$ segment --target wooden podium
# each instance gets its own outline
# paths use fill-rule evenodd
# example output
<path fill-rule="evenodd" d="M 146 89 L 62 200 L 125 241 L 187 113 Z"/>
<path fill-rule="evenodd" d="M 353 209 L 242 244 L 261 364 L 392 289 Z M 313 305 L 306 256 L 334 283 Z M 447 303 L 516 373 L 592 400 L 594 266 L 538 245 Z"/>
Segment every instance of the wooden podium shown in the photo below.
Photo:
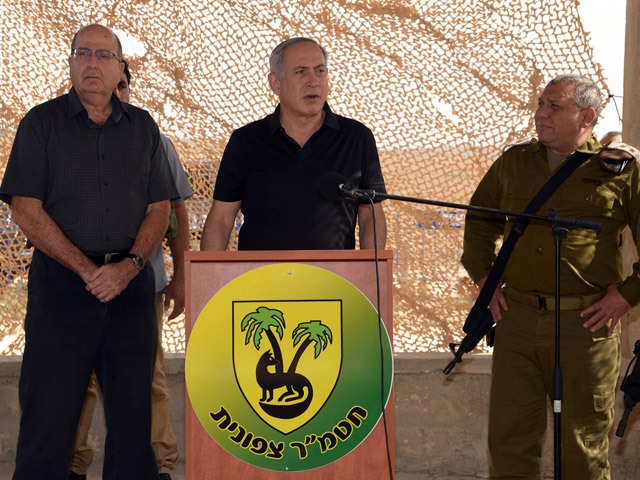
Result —
<path fill-rule="evenodd" d="M 324 480 L 363 479 L 372 480 L 393 478 L 388 469 L 394 469 L 394 445 L 393 392 L 392 388 L 384 415 L 386 422 L 380 419 L 371 432 L 354 450 L 333 462 L 310 470 L 286 472 L 257 467 L 235 457 L 220 446 L 207 432 L 196 415 L 187 392 L 185 422 L 186 480 L 227 480 L 232 479 L 265 480 L 287 479 Z M 306 264 L 330 271 L 352 284 L 365 295 L 376 309 L 378 300 L 374 251 L 370 250 L 324 250 L 320 251 L 261 251 L 185 252 L 186 274 L 186 334 L 188 342 L 197 318 L 212 297 L 223 287 L 241 275 L 264 266 L 280 263 Z M 380 283 L 380 312 L 390 339 L 393 338 L 392 276 L 393 270 L 393 251 L 385 250 L 378 252 L 378 267 Z M 383 431 L 385 422 L 388 432 Z"/>

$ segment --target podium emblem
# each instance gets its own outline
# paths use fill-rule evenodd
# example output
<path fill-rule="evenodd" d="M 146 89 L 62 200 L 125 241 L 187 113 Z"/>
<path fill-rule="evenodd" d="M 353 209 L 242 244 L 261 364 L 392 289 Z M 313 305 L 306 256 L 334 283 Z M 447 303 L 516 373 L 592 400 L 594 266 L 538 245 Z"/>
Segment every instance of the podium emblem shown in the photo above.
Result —
<path fill-rule="evenodd" d="M 288 434 L 305 424 L 320 411 L 333 391 L 339 376 L 342 358 L 342 324 L 340 300 L 319 300 L 273 301 L 233 302 L 233 364 L 239 388 L 257 415 L 269 425 L 284 434 Z"/>
<path fill-rule="evenodd" d="M 213 440 L 233 456 L 256 467 L 283 472 L 305 471 L 322 467 L 343 457 L 359 446 L 375 428 L 390 397 L 393 369 L 391 342 L 384 324 L 369 299 L 352 284 L 333 272 L 308 264 L 278 263 L 253 269 L 233 279 L 212 296 L 198 316 L 188 340 L 185 362 L 186 384 L 190 401 L 199 422 Z"/>

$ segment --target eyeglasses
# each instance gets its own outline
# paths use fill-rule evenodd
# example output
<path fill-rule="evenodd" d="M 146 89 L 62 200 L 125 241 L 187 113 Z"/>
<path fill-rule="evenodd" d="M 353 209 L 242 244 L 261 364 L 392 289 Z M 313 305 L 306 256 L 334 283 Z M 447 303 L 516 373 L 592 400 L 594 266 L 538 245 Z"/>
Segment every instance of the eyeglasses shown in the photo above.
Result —
<path fill-rule="evenodd" d="M 78 61 L 83 63 L 87 63 L 90 59 L 93 53 L 95 55 L 96 61 L 104 64 L 108 63 L 113 59 L 120 61 L 115 53 L 108 50 L 93 50 L 85 48 L 75 48 L 71 50 L 71 55 Z"/>

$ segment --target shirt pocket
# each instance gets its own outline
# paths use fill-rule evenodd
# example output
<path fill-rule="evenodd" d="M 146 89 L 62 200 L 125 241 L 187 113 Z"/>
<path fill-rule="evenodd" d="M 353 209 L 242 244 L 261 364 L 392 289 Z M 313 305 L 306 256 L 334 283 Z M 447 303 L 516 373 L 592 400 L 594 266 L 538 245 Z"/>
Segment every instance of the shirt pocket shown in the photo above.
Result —
<path fill-rule="evenodd" d="M 603 185 L 599 185 L 583 183 L 566 184 L 566 188 L 562 188 L 549 202 L 550 206 L 556 207 L 558 215 L 582 219 L 590 219 L 594 220 L 613 217 L 615 213 L 616 195 L 610 189 Z"/>
<path fill-rule="evenodd" d="M 518 182 L 509 185 L 506 191 L 501 208 L 505 210 L 516 212 L 523 212 L 529 204 L 537 191 L 531 183 Z"/>
<path fill-rule="evenodd" d="M 147 151 L 139 151 L 129 150 L 123 152 L 123 171 L 125 174 L 125 180 L 132 188 L 136 190 L 142 195 L 146 196 L 151 167 L 151 154 Z"/>

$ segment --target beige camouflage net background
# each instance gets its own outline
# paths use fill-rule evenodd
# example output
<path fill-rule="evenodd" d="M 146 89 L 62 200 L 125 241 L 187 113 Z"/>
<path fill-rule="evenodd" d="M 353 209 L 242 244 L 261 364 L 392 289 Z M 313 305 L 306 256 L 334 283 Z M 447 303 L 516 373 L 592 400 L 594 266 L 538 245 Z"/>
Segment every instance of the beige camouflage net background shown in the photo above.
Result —
<path fill-rule="evenodd" d="M 337 0 L 276 2 L 271 0 L 223 1 L 127 0 L 2 0 L 0 12 L 0 170 L 4 170 L 18 122 L 31 107 L 69 90 L 67 60 L 71 38 L 82 25 L 100 23 L 118 30 L 133 71 L 132 102 L 151 111 L 162 131 L 173 139 L 197 195 L 186 203 L 190 211 L 192 249 L 198 249 L 200 232 L 208 210 L 219 159 L 232 130 L 271 112 L 277 103 L 267 85 L 268 55 L 277 43 L 291 36 L 313 36 L 328 49 L 331 87 L 329 102 L 335 112 L 358 119 L 370 127 L 376 136 L 389 193 L 463 204 L 504 143 L 533 133 L 532 115 L 540 88 L 557 73 L 583 73 L 598 79 L 604 92 L 609 93 L 600 66 L 596 63 L 578 15 L 577 0 L 470 0 L 374 1 Z M 394 295 L 395 351 L 444 351 L 450 341 L 460 337 L 461 326 L 477 292 L 460 266 L 463 212 L 439 207 L 387 201 L 388 248 L 395 250 Z M 30 256 L 23 237 L 11 222 L 7 206 L 0 205 L 0 237 L 0 355 L 21 353 L 24 343 L 22 323 L 26 301 L 26 270 Z M 165 323 L 164 340 L 168 352 L 184 352 L 184 318 Z"/>

